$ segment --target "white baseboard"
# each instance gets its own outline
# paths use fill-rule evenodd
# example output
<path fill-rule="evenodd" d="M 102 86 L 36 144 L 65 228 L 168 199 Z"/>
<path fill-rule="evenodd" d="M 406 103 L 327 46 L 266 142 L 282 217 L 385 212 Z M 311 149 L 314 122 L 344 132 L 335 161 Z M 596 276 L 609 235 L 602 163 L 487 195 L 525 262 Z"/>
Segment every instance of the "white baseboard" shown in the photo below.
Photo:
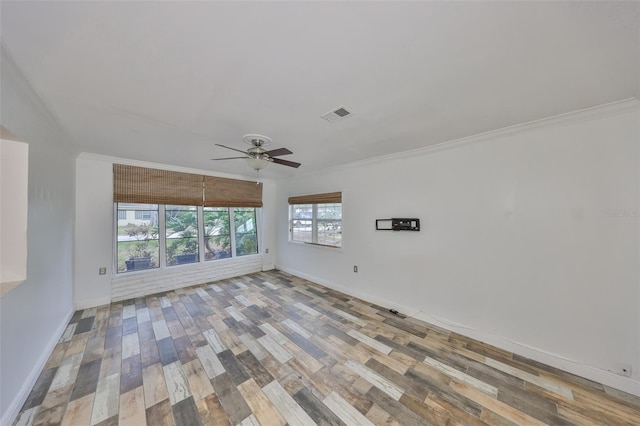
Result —
<path fill-rule="evenodd" d="M 479 330 L 451 321 L 431 316 L 421 311 L 386 300 L 381 299 L 367 293 L 360 292 L 324 279 L 307 274 L 293 269 L 277 265 L 277 269 L 299 277 L 325 286 L 381 306 L 394 309 L 406 315 L 425 322 L 459 334 L 488 344 L 550 366 L 640 397 L 640 382 L 593 366 L 584 364 L 513 341 L 502 336 L 495 335 L 485 331 Z"/>
<path fill-rule="evenodd" d="M 104 297 L 102 298 L 98 298 L 79 301 L 74 302 L 74 306 L 75 310 L 82 310 L 99 306 L 108 305 L 112 302 L 110 297 Z"/>
<path fill-rule="evenodd" d="M 75 311 L 71 309 L 66 315 L 50 339 L 30 373 L 25 380 L 20 390 L 7 409 L 0 420 L 0 426 L 9 426 L 14 422 L 22 408 L 48 360 L 65 330 Z"/>
<path fill-rule="evenodd" d="M 496 335 L 432 316 L 421 311 L 411 317 L 448 330 L 483 342 L 513 353 L 547 365 L 608 386 L 640 397 L 640 382 L 613 373 L 590 365 L 580 363 L 543 350 L 510 340 L 502 336 Z"/>
<path fill-rule="evenodd" d="M 408 316 L 412 316 L 418 313 L 418 310 L 384 299 L 376 297 L 368 293 L 356 291 L 352 289 L 321 278 L 317 277 L 289 268 L 278 265 L 276 265 L 276 269 L 283 271 L 290 274 L 327 287 L 378 305 L 384 307 L 396 310 Z"/>

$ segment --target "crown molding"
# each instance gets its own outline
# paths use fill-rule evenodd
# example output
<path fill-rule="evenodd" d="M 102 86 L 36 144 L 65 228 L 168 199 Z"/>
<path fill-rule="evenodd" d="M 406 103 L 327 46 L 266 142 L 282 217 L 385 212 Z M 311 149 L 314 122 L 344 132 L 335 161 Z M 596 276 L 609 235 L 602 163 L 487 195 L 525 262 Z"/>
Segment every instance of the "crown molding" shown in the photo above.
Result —
<path fill-rule="evenodd" d="M 452 149 L 488 140 L 507 136 L 544 127 L 557 126 L 592 120 L 625 113 L 640 109 L 640 102 L 638 98 L 633 97 L 618 101 L 553 116 L 485 132 L 411 150 L 360 160 L 306 173 L 306 175 L 324 174 L 382 162 L 395 159 L 401 159 L 423 155 L 448 149 Z"/>
<path fill-rule="evenodd" d="M 255 178 L 240 175 L 217 172 L 213 172 L 210 170 L 198 169 L 171 165 L 144 161 L 125 158 L 108 156 L 104 155 L 85 152 L 81 152 L 76 159 L 84 159 L 114 164 L 113 163 L 142 167 L 188 173 L 206 175 L 241 180 L 255 181 Z M 264 178 L 260 177 L 260 182 L 271 182 L 273 179 Z"/>

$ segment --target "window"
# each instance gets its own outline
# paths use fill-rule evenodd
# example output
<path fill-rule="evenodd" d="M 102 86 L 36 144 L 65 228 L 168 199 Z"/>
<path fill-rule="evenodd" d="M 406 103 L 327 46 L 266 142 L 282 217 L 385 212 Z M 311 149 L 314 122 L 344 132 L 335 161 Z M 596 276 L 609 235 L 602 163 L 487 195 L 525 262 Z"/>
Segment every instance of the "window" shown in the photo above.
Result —
<path fill-rule="evenodd" d="M 290 223 L 290 240 L 295 241 L 330 246 L 337 247 L 341 247 L 342 229 L 342 198 L 341 193 L 329 193 L 304 196 L 289 197 L 290 211 L 289 217 Z"/>
<path fill-rule="evenodd" d="M 155 268 L 159 267 L 159 244 L 158 221 L 158 204 L 151 204 L 117 203 L 117 272 L 122 272 Z M 129 222 L 126 218 L 136 218 Z M 139 217 L 146 217 L 146 219 L 136 219 Z M 139 211 L 145 214 L 138 215 Z"/>
<path fill-rule="evenodd" d="M 325 245 L 340 246 L 341 244 L 341 227 L 342 207 L 341 203 L 334 203 L 330 204 L 319 204 L 315 205 L 316 209 L 317 227 L 317 243 Z"/>
<path fill-rule="evenodd" d="M 300 205 L 291 205 L 291 215 L 292 219 L 291 224 L 292 235 L 291 239 L 294 241 L 313 242 L 312 232 L 313 226 L 313 204 L 304 204 Z"/>
<path fill-rule="evenodd" d="M 151 218 L 151 213 L 148 211 L 142 211 L 138 210 L 136 211 L 135 212 L 135 219 L 140 220 L 152 219 Z"/>
<path fill-rule="evenodd" d="M 166 264 L 169 266 L 198 262 L 199 261 L 198 226 L 198 214 L 196 206 L 181 206 L 167 205 L 165 208 Z"/>
<path fill-rule="evenodd" d="M 203 212 L 203 217 L 205 260 L 212 260 L 231 257 L 231 240 L 229 208 L 204 207 Z"/>
<path fill-rule="evenodd" d="M 194 263 L 254 254 L 258 254 L 256 208 L 203 207 L 193 206 L 121 203 L 116 203 L 117 255 L 117 273 Z"/>
<path fill-rule="evenodd" d="M 113 198 L 115 203 L 117 236 L 117 269 L 119 273 L 152 267 L 164 267 L 254 254 L 258 254 L 258 240 L 256 216 L 256 209 L 262 206 L 262 185 L 249 181 L 119 164 L 113 164 Z M 128 266 L 127 260 L 133 256 L 136 241 L 144 254 L 150 252 L 147 266 Z M 142 228 L 139 234 L 125 232 L 126 226 Z"/>
<path fill-rule="evenodd" d="M 236 255 L 240 256 L 258 253 L 257 237 L 256 216 L 254 208 L 233 208 L 235 233 L 236 251 Z"/>

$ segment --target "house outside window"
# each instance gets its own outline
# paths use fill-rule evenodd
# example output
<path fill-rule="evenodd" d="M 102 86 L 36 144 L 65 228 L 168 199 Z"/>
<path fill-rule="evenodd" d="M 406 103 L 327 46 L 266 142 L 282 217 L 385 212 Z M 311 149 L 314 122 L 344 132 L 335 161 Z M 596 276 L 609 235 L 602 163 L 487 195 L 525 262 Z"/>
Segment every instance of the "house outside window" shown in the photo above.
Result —
<path fill-rule="evenodd" d="M 301 205 L 291 205 L 291 240 L 294 241 L 306 242 L 313 243 L 313 204 L 303 204 Z"/>
<path fill-rule="evenodd" d="M 135 219 L 140 220 L 146 220 L 151 219 L 151 213 L 148 211 L 144 211 L 136 210 L 135 213 Z"/>

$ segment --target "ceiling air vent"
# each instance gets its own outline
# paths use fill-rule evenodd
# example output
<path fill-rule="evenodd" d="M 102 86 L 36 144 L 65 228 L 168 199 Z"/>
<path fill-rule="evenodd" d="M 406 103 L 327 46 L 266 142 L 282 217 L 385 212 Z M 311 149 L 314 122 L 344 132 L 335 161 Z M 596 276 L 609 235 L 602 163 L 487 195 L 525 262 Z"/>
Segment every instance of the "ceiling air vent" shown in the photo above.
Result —
<path fill-rule="evenodd" d="M 340 106 L 335 109 L 320 116 L 324 119 L 332 123 L 336 122 L 352 115 L 352 113 L 343 106 Z"/>

